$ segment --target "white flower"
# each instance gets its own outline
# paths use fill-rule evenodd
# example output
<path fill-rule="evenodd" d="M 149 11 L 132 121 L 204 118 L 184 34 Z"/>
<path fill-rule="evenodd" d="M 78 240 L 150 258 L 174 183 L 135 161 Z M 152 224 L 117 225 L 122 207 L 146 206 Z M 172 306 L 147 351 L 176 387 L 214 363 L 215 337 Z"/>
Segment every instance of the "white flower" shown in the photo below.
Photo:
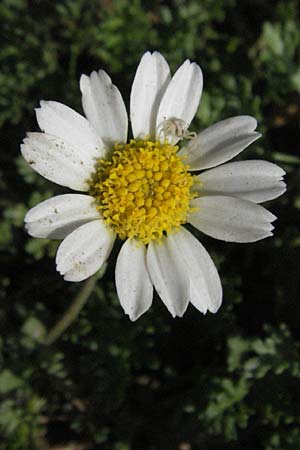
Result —
<path fill-rule="evenodd" d="M 89 76 L 82 75 L 80 82 L 85 118 L 65 105 L 52 101 L 42 101 L 36 112 L 41 133 L 29 133 L 20 149 L 24 157 L 39 174 L 56 183 L 88 194 L 65 194 L 46 200 L 29 211 L 25 218 L 27 230 L 32 237 L 63 239 L 57 251 L 57 269 L 67 281 L 82 281 L 97 272 L 109 256 L 117 235 L 125 241 L 118 256 L 116 267 L 116 286 L 121 305 L 132 321 L 148 310 L 152 302 L 154 287 L 173 317 L 183 315 L 190 301 L 202 313 L 218 311 L 222 298 L 222 288 L 216 268 L 208 253 L 196 238 L 181 225 L 188 223 L 209 236 L 231 242 L 253 242 L 272 235 L 274 215 L 258 204 L 277 197 L 285 191 L 284 171 L 272 163 L 254 160 L 224 164 L 261 136 L 256 131 L 257 120 L 249 116 L 238 116 L 219 122 L 195 136 L 187 130 L 197 110 L 201 95 L 203 82 L 201 68 L 196 64 L 186 60 L 171 78 L 168 64 L 161 54 L 147 52 L 143 56 L 137 70 L 132 88 L 130 102 L 130 116 L 134 140 L 127 141 L 128 118 L 121 94 L 104 71 L 94 72 Z M 176 144 L 184 138 L 191 139 L 178 151 Z"/>

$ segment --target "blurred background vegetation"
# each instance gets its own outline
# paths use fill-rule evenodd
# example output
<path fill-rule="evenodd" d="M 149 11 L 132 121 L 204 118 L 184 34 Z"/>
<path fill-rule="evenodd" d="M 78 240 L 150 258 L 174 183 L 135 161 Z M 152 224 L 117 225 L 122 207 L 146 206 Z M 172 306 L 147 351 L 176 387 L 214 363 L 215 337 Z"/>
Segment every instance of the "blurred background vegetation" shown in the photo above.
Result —
<path fill-rule="evenodd" d="M 300 276 L 300 5 L 297 0 L 171 0 L 167 1 L 115 0 L 2 0 L 0 7 L 0 126 L 1 245 L 0 314 L 1 327 L 0 350 L 0 450 L 296 450 L 300 448 Z M 80 286 L 67 283 L 55 272 L 54 257 L 58 242 L 30 238 L 24 231 L 23 218 L 28 208 L 49 197 L 66 191 L 35 174 L 20 157 L 19 145 L 27 130 L 37 131 L 34 110 L 40 99 L 60 101 L 81 112 L 78 82 L 80 74 L 103 67 L 123 93 L 128 106 L 130 89 L 136 66 L 143 52 L 156 49 L 161 51 L 174 69 L 187 57 L 202 65 L 205 79 L 203 98 L 193 127 L 199 130 L 221 119 L 240 114 L 251 114 L 258 119 L 263 138 L 243 153 L 242 158 L 262 158 L 280 164 L 287 171 L 288 193 L 268 206 L 278 217 L 274 237 L 254 244 L 230 244 L 199 236 L 218 265 L 224 288 L 224 304 L 217 314 L 203 316 L 190 305 L 184 318 L 173 320 L 158 298 L 148 313 L 134 324 L 124 315 L 115 293 L 114 282 L 115 253 L 104 276 L 77 319 L 58 341 L 47 347 L 42 344 L 46 330 L 53 325 L 67 308 Z"/>

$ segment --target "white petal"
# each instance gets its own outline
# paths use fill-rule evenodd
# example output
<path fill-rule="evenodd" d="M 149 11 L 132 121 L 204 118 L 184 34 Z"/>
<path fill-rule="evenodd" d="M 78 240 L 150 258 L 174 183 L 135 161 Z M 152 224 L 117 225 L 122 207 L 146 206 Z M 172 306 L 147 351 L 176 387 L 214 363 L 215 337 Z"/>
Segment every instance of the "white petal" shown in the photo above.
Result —
<path fill-rule="evenodd" d="M 92 158 L 100 158 L 104 156 L 104 145 L 102 141 L 86 118 L 82 116 L 70 108 L 60 103 L 53 101 L 41 101 L 40 103 L 41 107 L 36 109 L 37 119 L 40 129 L 46 133 L 57 137 L 61 139 L 72 146 L 77 147 L 89 153 Z"/>
<path fill-rule="evenodd" d="M 133 134 L 134 138 L 148 136 L 153 139 L 155 138 L 156 121 L 158 109 L 163 95 L 170 81 L 170 72 L 169 67 L 165 59 L 160 53 L 156 52 L 152 53 L 146 52 L 143 56 L 137 69 L 133 83 L 131 92 L 130 105 L 130 111 Z"/>
<path fill-rule="evenodd" d="M 184 228 L 182 226 L 180 231 L 169 236 L 169 239 L 173 240 L 181 256 L 181 264 L 188 274 L 190 279 L 190 300 L 193 305 L 202 312 L 204 313 L 208 310 L 214 313 L 219 309 L 222 301 L 222 285 L 216 268 L 209 254 L 198 240 L 188 231 Z"/>
<path fill-rule="evenodd" d="M 57 269 L 66 281 L 70 281 L 79 282 L 91 276 L 99 270 L 109 256 L 115 240 L 115 234 L 100 220 L 95 220 L 79 227 L 65 238 L 58 248 L 56 259 Z"/>
<path fill-rule="evenodd" d="M 115 142 L 125 143 L 127 139 L 128 120 L 125 106 L 121 95 L 116 86 L 112 84 L 110 77 L 102 69 L 98 73 L 93 71 L 90 76 L 82 75 L 80 81 L 80 87 L 82 94 L 82 104 L 86 117 L 95 129 L 106 145 L 110 146 Z"/>
<path fill-rule="evenodd" d="M 34 237 L 45 238 L 60 239 L 64 238 L 78 227 L 90 221 L 100 218 L 100 213 L 97 211 L 94 198 L 90 196 L 81 194 L 67 194 L 54 197 L 44 201 L 28 211 L 25 217 L 26 228 L 29 234 Z"/>
<path fill-rule="evenodd" d="M 94 163 L 89 154 L 83 150 L 66 143 L 57 137 L 43 133 L 28 133 L 21 147 L 21 151 L 23 156 L 34 170 L 47 179 L 63 186 L 66 186 L 72 189 L 82 191 L 86 191 L 90 188 L 88 183 L 94 170 Z"/>
<path fill-rule="evenodd" d="M 146 249 L 144 245 L 139 243 L 133 239 L 128 239 L 123 245 L 117 259 L 115 273 L 117 290 L 121 305 L 132 321 L 136 320 L 149 309 L 152 303 L 153 293 L 153 288 L 146 265 Z"/>
<path fill-rule="evenodd" d="M 180 264 L 180 256 L 177 249 L 172 240 L 164 236 L 160 242 L 151 241 L 148 246 L 147 253 L 147 265 L 150 276 L 151 279 L 157 292 L 173 317 L 177 316 L 182 317 L 188 305 L 189 287 L 189 279 L 185 271 Z"/>
<path fill-rule="evenodd" d="M 282 180 L 285 173 L 281 168 L 274 164 L 266 161 L 253 160 L 247 161 L 239 161 L 226 164 L 209 170 L 198 176 L 199 184 L 195 184 L 195 190 L 202 195 L 225 195 L 238 197 L 258 203 L 264 202 L 276 198 L 286 191 L 286 185 Z"/>
<path fill-rule="evenodd" d="M 198 207 L 198 211 L 189 214 L 189 222 L 195 227 L 206 234 L 220 240 L 236 242 L 253 242 L 273 235 L 272 230 L 274 227 L 270 224 L 277 218 L 263 207 L 252 202 L 238 198 L 221 196 L 209 196 L 195 199 L 191 201 L 191 207 Z"/>
<path fill-rule="evenodd" d="M 165 120 L 176 119 L 181 119 L 189 126 L 198 108 L 202 92 L 203 82 L 203 78 L 201 69 L 196 63 L 192 63 L 187 59 L 179 68 L 174 75 L 162 99 L 158 112 L 156 125 L 157 127 L 157 137 L 160 136 L 163 123 Z M 178 140 L 174 138 L 171 143 L 174 145 Z"/>
<path fill-rule="evenodd" d="M 253 142 L 259 138 L 261 134 L 254 131 L 257 125 L 257 121 L 252 116 L 237 116 L 219 122 L 199 133 L 197 137 L 189 142 L 178 154 L 185 157 L 185 163 L 190 165 L 190 170 L 201 170 L 219 165 L 233 158 Z"/>

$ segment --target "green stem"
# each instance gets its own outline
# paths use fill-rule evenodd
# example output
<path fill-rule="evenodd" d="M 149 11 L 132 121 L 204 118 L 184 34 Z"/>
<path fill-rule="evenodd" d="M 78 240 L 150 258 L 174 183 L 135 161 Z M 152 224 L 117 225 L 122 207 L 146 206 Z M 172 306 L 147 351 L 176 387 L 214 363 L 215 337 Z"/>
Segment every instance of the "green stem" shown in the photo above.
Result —
<path fill-rule="evenodd" d="M 105 263 L 100 270 L 93 276 L 87 280 L 79 292 L 70 306 L 57 323 L 50 330 L 44 341 L 44 345 L 50 345 L 56 341 L 62 334 L 72 323 L 76 318 L 83 307 L 89 298 L 95 286 L 98 279 L 102 277 L 105 271 L 106 265 Z"/>

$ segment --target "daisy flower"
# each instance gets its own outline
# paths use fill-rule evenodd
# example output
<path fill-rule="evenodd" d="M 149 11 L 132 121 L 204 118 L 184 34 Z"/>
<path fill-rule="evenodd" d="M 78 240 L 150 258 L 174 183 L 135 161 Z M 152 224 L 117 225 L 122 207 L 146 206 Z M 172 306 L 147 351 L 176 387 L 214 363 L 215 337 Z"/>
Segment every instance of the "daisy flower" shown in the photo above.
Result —
<path fill-rule="evenodd" d="M 133 82 L 130 99 L 130 118 L 133 138 L 128 140 L 128 119 L 122 96 L 104 70 L 80 77 L 83 108 L 86 118 L 63 104 L 53 101 L 43 101 L 36 111 L 37 121 L 42 132 L 28 133 L 21 148 L 22 154 L 33 169 L 48 180 L 82 193 L 60 195 L 40 203 L 29 211 L 25 218 L 27 231 L 32 237 L 62 239 L 56 258 L 57 269 L 67 281 L 79 282 L 96 273 L 108 258 L 117 236 L 124 241 L 117 259 L 115 273 L 117 293 L 122 307 L 131 320 L 135 320 L 148 310 L 152 302 L 154 287 L 172 316 L 182 317 L 190 301 L 202 313 L 218 311 L 222 300 L 222 289 L 219 275 L 211 258 L 203 246 L 183 225 L 188 223 L 205 234 L 221 240 L 235 242 L 253 242 L 272 235 L 274 215 L 258 204 L 277 197 L 285 191 L 282 169 L 270 162 L 254 160 L 226 163 L 261 136 L 255 130 L 258 122 L 250 116 L 239 116 L 230 118 L 213 125 L 196 135 L 189 131 L 189 126 L 198 108 L 203 86 L 202 72 L 198 65 L 186 60 L 171 78 L 169 66 L 161 54 L 147 52 L 142 57 Z"/>

